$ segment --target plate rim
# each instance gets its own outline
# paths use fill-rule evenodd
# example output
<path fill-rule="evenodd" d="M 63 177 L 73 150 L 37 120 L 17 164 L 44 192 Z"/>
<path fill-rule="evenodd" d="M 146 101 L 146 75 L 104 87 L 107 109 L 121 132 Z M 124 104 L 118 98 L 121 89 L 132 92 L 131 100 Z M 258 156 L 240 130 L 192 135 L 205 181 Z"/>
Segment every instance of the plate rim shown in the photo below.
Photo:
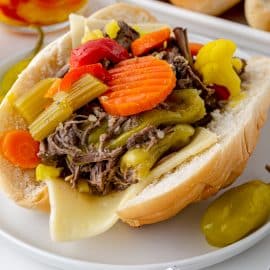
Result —
<path fill-rule="evenodd" d="M 90 269 L 123 270 L 152 270 L 164 268 L 164 270 L 173 267 L 188 267 L 192 266 L 194 267 L 199 266 L 199 269 L 214 265 L 233 257 L 250 248 L 260 241 L 265 237 L 270 234 L 270 221 L 250 235 L 228 246 L 211 251 L 205 254 L 185 259 L 176 260 L 167 262 L 144 264 L 107 264 L 87 261 L 68 257 L 39 248 L 24 241 L 16 237 L 0 228 L 0 237 L 7 240 L 12 243 L 18 248 L 22 249 L 23 251 L 36 256 L 33 258 L 46 264 L 55 266 L 62 267 L 67 265 L 77 267 L 73 269 Z M 51 262 L 46 261 L 49 258 Z"/>

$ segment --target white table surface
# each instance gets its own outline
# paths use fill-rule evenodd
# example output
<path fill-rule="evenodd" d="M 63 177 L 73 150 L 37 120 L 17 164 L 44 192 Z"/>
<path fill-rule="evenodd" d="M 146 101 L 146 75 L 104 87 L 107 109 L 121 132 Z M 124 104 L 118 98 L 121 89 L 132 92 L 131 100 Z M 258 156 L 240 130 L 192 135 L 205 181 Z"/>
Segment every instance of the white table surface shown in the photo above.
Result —
<path fill-rule="evenodd" d="M 210 270 L 241 269 L 250 270 L 266 270 L 270 269 L 270 258 L 269 254 L 270 246 L 270 235 L 257 245 L 244 253 L 218 265 L 208 268 Z M 6 240 L 0 239 L 0 269 L 7 270 L 48 270 L 54 268 L 43 265 L 29 258 L 24 256 L 9 243 Z M 21 50 L 28 48 L 32 48 L 34 46 L 35 40 L 34 36 L 24 36 L 24 38 L 19 34 L 7 32 L 4 28 L 0 28 L 0 62 L 9 56 L 17 53 Z M 47 41 L 51 40 L 61 33 L 51 34 L 47 36 Z"/>

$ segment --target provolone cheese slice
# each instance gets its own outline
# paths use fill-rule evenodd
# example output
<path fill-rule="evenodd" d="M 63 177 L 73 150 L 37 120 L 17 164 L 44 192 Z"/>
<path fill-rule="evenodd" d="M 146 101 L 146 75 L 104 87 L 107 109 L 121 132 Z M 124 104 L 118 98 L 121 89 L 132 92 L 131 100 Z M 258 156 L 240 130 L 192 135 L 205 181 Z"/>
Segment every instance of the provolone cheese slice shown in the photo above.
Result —
<path fill-rule="evenodd" d="M 128 191 L 117 193 L 102 197 L 89 195 L 80 193 L 76 190 L 71 188 L 69 184 L 60 179 L 46 180 L 48 187 L 51 208 L 50 221 L 50 231 L 52 239 L 58 241 L 69 241 L 92 236 L 102 233 L 111 227 L 117 220 L 116 210 L 124 199 Z"/>
<path fill-rule="evenodd" d="M 71 188 L 69 184 L 60 179 L 47 180 L 51 209 L 50 220 L 50 230 L 52 239 L 58 241 L 69 241 L 94 236 L 107 230 L 115 224 L 118 218 L 117 214 L 117 210 L 124 206 L 127 201 L 133 198 L 155 179 L 168 172 L 193 156 L 207 149 L 217 141 L 216 135 L 205 129 L 199 128 L 194 138 L 191 143 L 169 158 L 154 169 L 148 177 L 131 186 L 127 190 L 104 196 L 94 196 L 80 193 L 76 190 Z"/>
<path fill-rule="evenodd" d="M 96 196 L 80 193 L 75 189 L 61 179 L 52 179 L 46 181 L 48 187 L 50 204 L 51 205 L 50 222 L 50 228 L 51 238 L 56 241 L 70 241 L 93 236 L 100 234 L 112 227 L 118 219 L 117 213 L 117 209 L 128 200 L 132 198 L 144 188 L 147 182 L 143 181 L 133 185 L 125 191 L 118 192 L 105 196 Z"/>

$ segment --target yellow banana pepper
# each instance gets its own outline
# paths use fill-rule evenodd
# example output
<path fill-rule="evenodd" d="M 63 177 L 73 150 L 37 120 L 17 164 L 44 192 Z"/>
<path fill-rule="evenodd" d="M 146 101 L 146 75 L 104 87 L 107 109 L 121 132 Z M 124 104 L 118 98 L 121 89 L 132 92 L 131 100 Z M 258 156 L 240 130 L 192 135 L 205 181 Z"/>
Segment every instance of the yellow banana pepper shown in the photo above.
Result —
<path fill-rule="evenodd" d="M 203 82 L 207 85 L 211 84 L 215 84 L 220 85 L 226 87 L 229 91 L 232 97 L 239 96 L 241 89 L 241 80 L 236 72 L 233 67 L 233 63 L 236 64 L 235 61 L 232 61 L 234 52 L 236 51 L 236 44 L 230 40 L 220 39 L 209 42 L 199 51 L 195 64 L 195 69 L 201 74 L 203 78 Z"/>
<path fill-rule="evenodd" d="M 104 36 L 101 30 L 99 29 L 98 29 L 91 31 L 88 30 L 88 26 L 87 28 L 86 26 L 84 36 L 82 38 L 81 42 L 82 44 L 85 43 L 90 40 L 95 40 L 103 38 Z"/>
<path fill-rule="evenodd" d="M 120 29 L 120 28 L 117 21 L 115 20 L 111 20 L 113 21 L 108 22 L 105 27 L 105 31 L 108 36 L 112 39 L 115 39 L 116 38 L 118 33 Z"/>
<path fill-rule="evenodd" d="M 36 168 L 36 180 L 39 181 L 43 181 L 49 179 L 51 179 L 59 177 L 62 170 L 62 168 L 58 168 L 50 166 L 47 166 L 43 164 L 39 164 Z"/>

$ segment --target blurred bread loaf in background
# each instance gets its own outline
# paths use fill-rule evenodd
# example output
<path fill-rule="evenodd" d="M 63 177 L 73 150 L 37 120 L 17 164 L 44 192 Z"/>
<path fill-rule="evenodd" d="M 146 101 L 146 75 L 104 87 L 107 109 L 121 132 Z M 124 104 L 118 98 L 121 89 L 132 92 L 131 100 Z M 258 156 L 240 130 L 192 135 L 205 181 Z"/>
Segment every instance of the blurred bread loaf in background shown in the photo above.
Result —
<path fill-rule="evenodd" d="M 246 18 L 250 26 L 254 27 L 255 28 L 267 31 L 270 31 L 270 0 L 245 0 L 245 12 Z"/>
<path fill-rule="evenodd" d="M 219 15 L 221 14 L 235 5 L 241 1 L 242 0 L 170 0 L 172 3 L 180 7 L 184 8 L 198 12 L 204 13 L 210 15 Z"/>
<path fill-rule="evenodd" d="M 241 23 L 248 24 L 252 27 L 255 28 L 266 31 L 270 31 L 270 0 L 167 0 L 173 4 L 182 8 L 188 9 L 193 11 L 216 16 L 222 15 L 222 18 L 233 20 Z M 236 8 L 230 9 L 235 6 Z M 229 15 L 231 11 L 232 15 Z"/>

